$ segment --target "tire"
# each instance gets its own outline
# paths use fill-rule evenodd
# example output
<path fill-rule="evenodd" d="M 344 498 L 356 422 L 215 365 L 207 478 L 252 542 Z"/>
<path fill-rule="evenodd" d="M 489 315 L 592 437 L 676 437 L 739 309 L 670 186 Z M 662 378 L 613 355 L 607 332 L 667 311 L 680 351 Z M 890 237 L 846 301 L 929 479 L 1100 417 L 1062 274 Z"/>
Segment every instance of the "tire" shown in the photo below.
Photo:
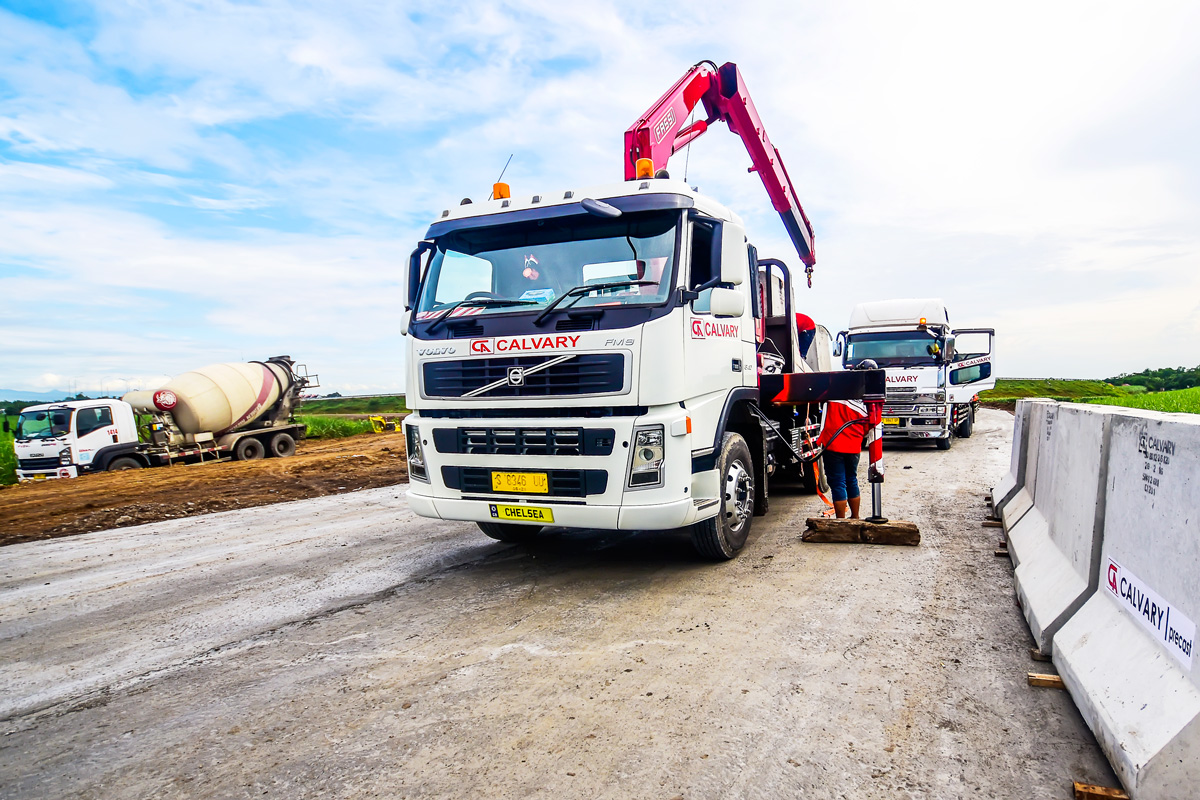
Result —
<path fill-rule="evenodd" d="M 958 437 L 963 439 L 970 438 L 973 431 L 974 411 L 968 408 L 965 418 L 956 429 L 955 433 Z"/>
<path fill-rule="evenodd" d="M 726 433 L 722 439 L 717 461 L 717 469 L 722 495 L 716 517 L 693 524 L 690 529 L 693 546 L 704 558 L 715 561 L 729 560 L 735 557 L 745 544 L 750 531 L 754 514 L 755 494 L 755 468 L 746 441 L 737 433 Z"/>
<path fill-rule="evenodd" d="M 255 438 L 247 436 L 239 440 L 235 446 L 234 451 L 234 456 L 236 460 L 243 461 L 249 461 L 261 459 L 265 456 L 266 450 L 262 442 Z"/>
<path fill-rule="evenodd" d="M 295 454 L 296 450 L 296 443 L 294 438 L 289 434 L 285 432 L 281 432 L 274 435 L 271 439 L 269 445 L 269 454 L 274 457 L 289 457 Z"/>
<path fill-rule="evenodd" d="M 106 471 L 117 471 L 143 468 L 142 464 L 134 458 L 126 457 L 119 457 L 110 462 Z"/>
<path fill-rule="evenodd" d="M 952 435 L 948 435 L 946 438 L 935 440 L 936 447 L 938 450 L 945 451 L 950 450 L 952 445 Z"/>
<path fill-rule="evenodd" d="M 533 540 L 542 529 L 542 526 L 533 526 L 505 523 L 477 522 L 478 526 L 483 533 L 496 540 L 508 543 L 525 543 Z"/>

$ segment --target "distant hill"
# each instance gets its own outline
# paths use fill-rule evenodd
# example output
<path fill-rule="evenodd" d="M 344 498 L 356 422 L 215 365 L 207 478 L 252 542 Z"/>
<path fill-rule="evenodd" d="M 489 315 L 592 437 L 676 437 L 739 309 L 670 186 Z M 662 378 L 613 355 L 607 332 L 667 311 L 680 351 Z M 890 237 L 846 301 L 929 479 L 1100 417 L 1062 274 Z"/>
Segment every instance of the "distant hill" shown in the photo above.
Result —
<path fill-rule="evenodd" d="M 1107 379 L 1109 383 L 1120 385 L 1125 384 L 1144 387 L 1151 392 L 1180 390 L 1200 386 L 1200 366 L 1192 368 L 1179 367 L 1173 368 L 1165 368 L 1153 370 L 1147 369 L 1139 373 L 1126 373 Z"/>
<path fill-rule="evenodd" d="M 19 401 L 28 401 L 37 400 L 43 402 L 59 401 L 69 396 L 69 393 L 64 390 L 56 390 L 45 392 L 38 392 L 26 390 L 0 389 L 0 402 Z"/>

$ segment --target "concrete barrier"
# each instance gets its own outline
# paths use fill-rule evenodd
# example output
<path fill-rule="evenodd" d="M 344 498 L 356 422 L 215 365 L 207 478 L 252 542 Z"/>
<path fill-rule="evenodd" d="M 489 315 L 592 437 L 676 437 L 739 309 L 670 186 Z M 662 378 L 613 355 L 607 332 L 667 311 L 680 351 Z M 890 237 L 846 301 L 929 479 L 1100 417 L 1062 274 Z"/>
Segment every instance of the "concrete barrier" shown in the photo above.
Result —
<path fill-rule="evenodd" d="M 1029 428 L 1037 437 L 1037 457 L 1032 506 L 1008 531 L 1008 550 L 1015 566 L 1016 594 L 1038 649 L 1051 654 L 1054 634 L 1097 588 L 1104 518 L 1106 461 L 1110 422 L 1115 411 L 1111 407 L 1064 404 L 1039 404 L 1031 408 Z"/>
<path fill-rule="evenodd" d="M 1019 400 L 1014 411 L 1013 436 L 1009 471 L 991 491 L 993 509 L 996 516 L 1001 516 L 1004 507 L 1012 498 L 1023 484 L 1026 445 L 1024 433 L 1027 425 L 1029 402 L 1025 400 Z"/>
<path fill-rule="evenodd" d="M 1021 420 L 1020 439 L 1016 438 L 1015 428 L 1013 448 L 1019 451 L 1020 464 L 1014 482 L 1016 487 L 1006 502 L 996 510 L 1007 533 L 1033 507 L 1038 469 L 1040 445 L 1044 436 L 1046 407 L 1057 407 L 1054 401 L 1042 399 L 1023 399 L 1018 401 L 1016 414 Z"/>
<path fill-rule="evenodd" d="M 1109 426 L 1100 559 L 1088 582 L 1093 588 L 1083 605 L 1053 634 L 1053 660 L 1070 693 L 1124 785 L 1134 799 L 1200 797 L 1200 679 L 1194 653 L 1196 620 L 1200 620 L 1200 416 L 1120 410 L 1108 411 Z M 1098 426 L 1060 410 L 1054 428 L 1062 434 L 1072 424 L 1074 433 L 1061 437 L 1049 434 L 1060 443 L 1053 460 L 1066 464 L 1058 480 L 1087 489 L 1087 470 L 1094 468 Z M 1051 510 L 1050 528 L 1063 524 L 1080 536 L 1093 517 L 1092 510 L 1057 487 L 1048 490 L 1067 503 L 1063 515 L 1081 517 L 1072 523 Z M 1027 588 L 1036 578 L 1032 567 L 1023 580 Z M 1036 506 L 1043 507 L 1040 478 Z M 1096 408 L 1081 413 L 1104 417 Z"/>

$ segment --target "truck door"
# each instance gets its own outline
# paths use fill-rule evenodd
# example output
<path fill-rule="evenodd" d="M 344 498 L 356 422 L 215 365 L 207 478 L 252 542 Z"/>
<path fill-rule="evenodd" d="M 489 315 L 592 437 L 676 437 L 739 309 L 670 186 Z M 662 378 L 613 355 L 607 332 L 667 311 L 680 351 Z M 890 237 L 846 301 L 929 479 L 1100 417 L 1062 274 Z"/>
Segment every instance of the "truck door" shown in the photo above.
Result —
<path fill-rule="evenodd" d="M 711 309 L 712 288 L 701 290 L 698 298 L 690 302 L 685 311 L 685 355 L 688 408 L 695 422 L 694 430 L 711 440 L 730 389 L 756 383 L 754 330 L 751 309 L 748 259 L 743 230 L 737 224 L 695 216 L 690 223 L 690 246 L 686 287 L 693 290 L 718 279 L 721 274 L 721 263 L 726 259 L 737 259 L 744 274 L 741 285 L 734 288 L 746 293 L 745 311 L 741 317 L 716 316 Z"/>
<path fill-rule="evenodd" d="M 90 464 L 96 452 L 104 447 L 118 442 L 118 428 L 114 419 L 113 410 L 111 406 L 98 406 L 78 409 L 75 415 L 76 461 L 79 465 Z"/>
<path fill-rule="evenodd" d="M 955 338 L 955 350 L 952 361 L 948 366 L 947 382 L 949 391 L 949 402 L 954 403 L 968 403 L 976 393 L 995 387 L 996 380 L 993 374 L 993 355 L 995 333 L 994 329 L 960 329 L 951 331 Z"/>

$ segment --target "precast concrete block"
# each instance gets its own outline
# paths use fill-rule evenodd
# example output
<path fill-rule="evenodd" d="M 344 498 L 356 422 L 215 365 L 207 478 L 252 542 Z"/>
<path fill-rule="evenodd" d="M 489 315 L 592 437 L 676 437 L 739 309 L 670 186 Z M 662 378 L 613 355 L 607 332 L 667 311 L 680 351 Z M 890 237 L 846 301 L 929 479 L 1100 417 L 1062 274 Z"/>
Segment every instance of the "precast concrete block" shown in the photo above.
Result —
<path fill-rule="evenodd" d="M 1097 586 L 1104 517 L 1106 455 L 1111 420 L 1116 410 L 1110 407 L 1060 403 L 1053 407 L 1041 406 L 1039 451 L 1034 506 L 1009 532 L 1009 550 L 1016 566 L 1015 578 L 1017 597 L 1039 650 L 1051 653 L 1054 634 L 1084 603 Z"/>
<path fill-rule="evenodd" d="M 1111 414 L 1101 554 L 1094 581 L 1097 585 L 1082 608 L 1063 624 L 1054 636 L 1053 661 L 1082 714 L 1132 798 L 1136 800 L 1200 796 L 1200 682 L 1193 653 L 1200 610 L 1200 416 L 1121 410 Z"/>
<path fill-rule="evenodd" d="M 1034 506 L 1039 460 L 1042 441 L 1045 437 L 1047 407 L 1056 407 L 1057 403 L 1045 399 L 1019 400 L 1018 408 L 1024 412 L 1019 473 L 1020 480 L 1017 489 L 1001 511 L 1000 516 L 1006 532 L 1011 539 L 1012 531 Z M 1016 565 L 1015 556 L 1010 547 L 1010 552 Z"/>
<path fill-rule="evenodd" d="M 1005 505 L 1012 499 L 1023 483 L 1026 446 L 1024 432 L 1026 428 L 1030 404 L 1028 400 L 1018 400 L 1014 413 L 1013 432 L 1009 470 L 992 490 L 992 497 L 994 513 L 1001 517 Z"/>

